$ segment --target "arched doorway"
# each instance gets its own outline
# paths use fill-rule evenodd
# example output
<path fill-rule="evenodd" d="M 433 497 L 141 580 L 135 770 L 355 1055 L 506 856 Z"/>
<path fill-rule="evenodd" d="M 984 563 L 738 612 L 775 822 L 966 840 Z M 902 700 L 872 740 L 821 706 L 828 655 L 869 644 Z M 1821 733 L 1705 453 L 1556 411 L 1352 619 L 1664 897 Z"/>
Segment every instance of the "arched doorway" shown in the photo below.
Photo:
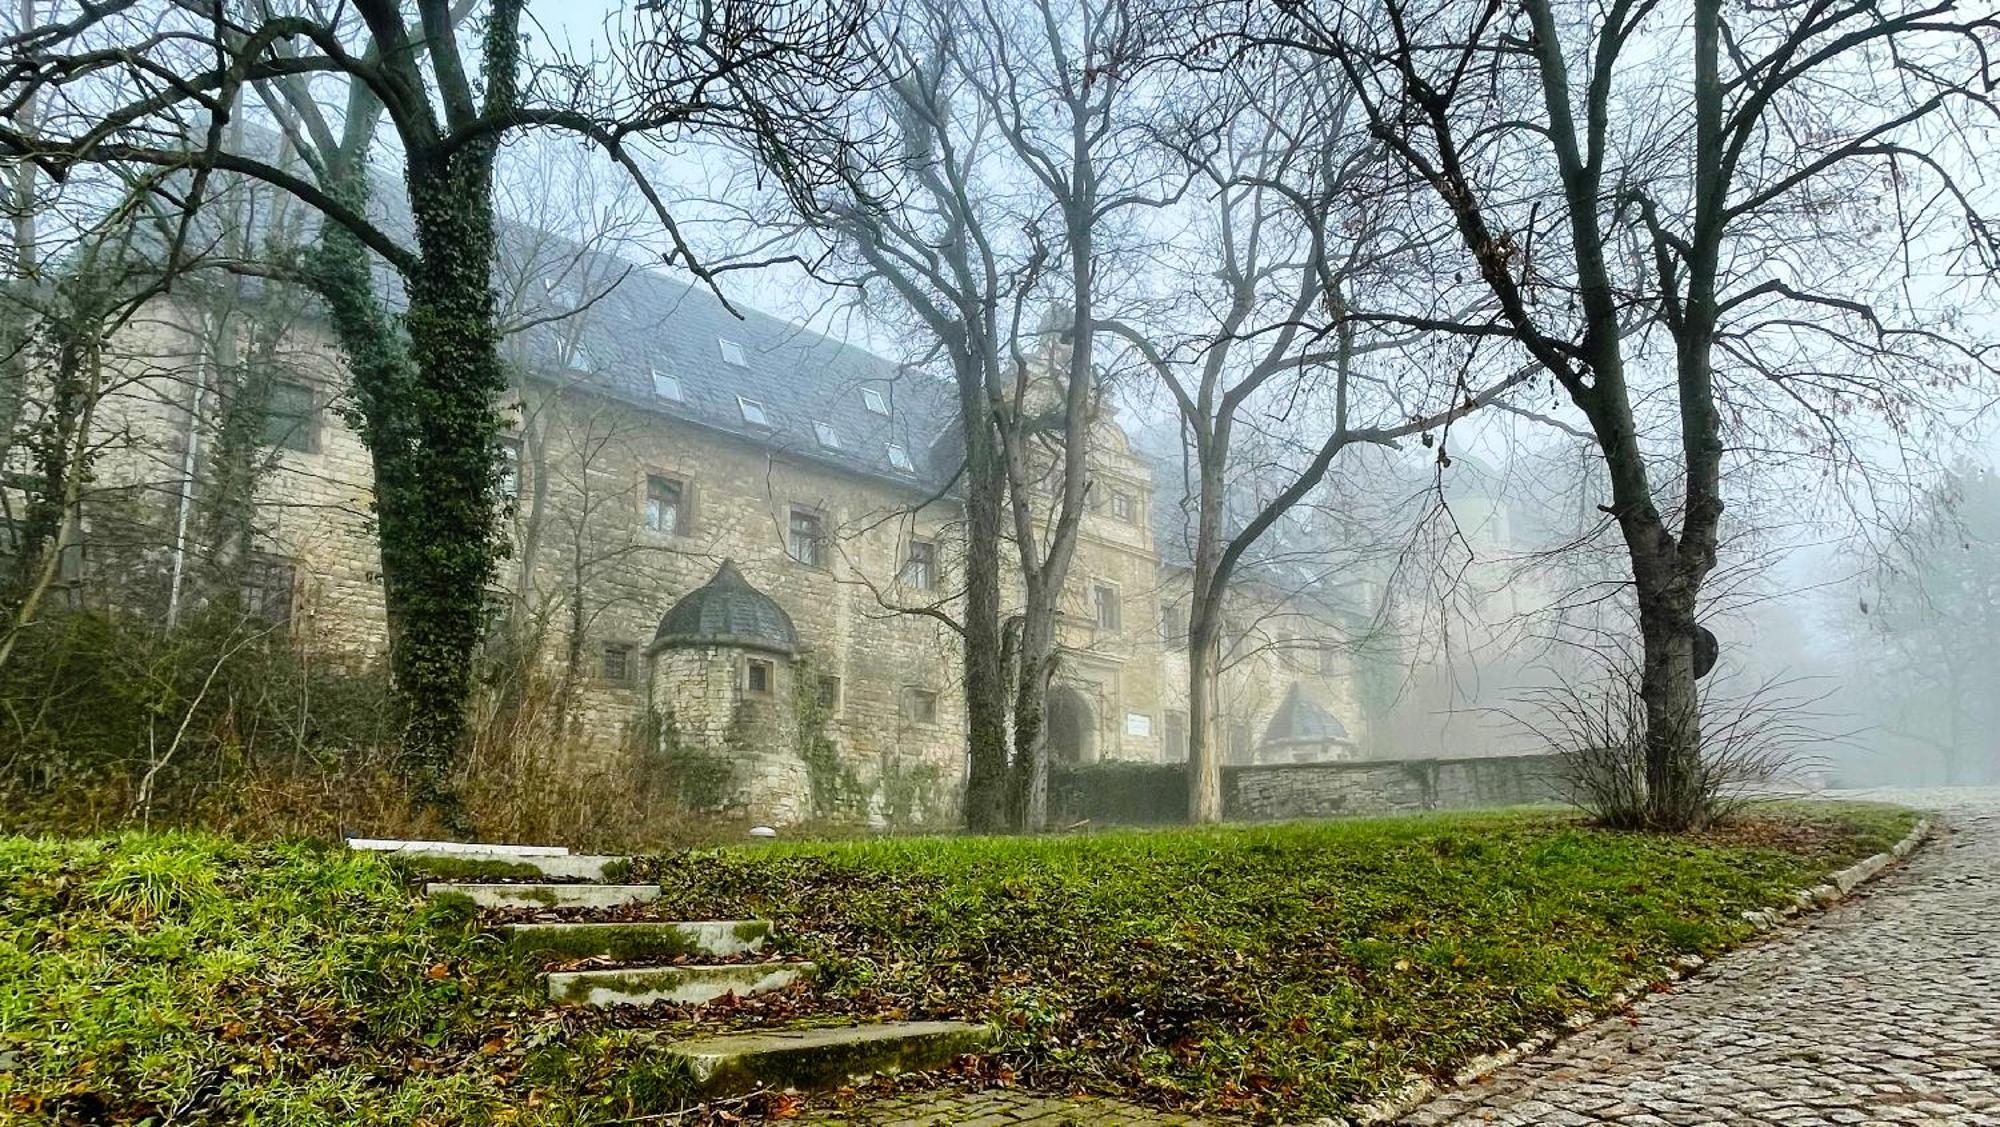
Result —
<path fill-rule="evenodd" d="M 1086 696 L 1075 688 L 1067 685 L 1053 685 L 1049 690 L 1046 707 L 1047 741 L 1050 759 L 1055 762 L 1088 763 L 1097 760 L 1097 722 L 1095 712 Z"/>

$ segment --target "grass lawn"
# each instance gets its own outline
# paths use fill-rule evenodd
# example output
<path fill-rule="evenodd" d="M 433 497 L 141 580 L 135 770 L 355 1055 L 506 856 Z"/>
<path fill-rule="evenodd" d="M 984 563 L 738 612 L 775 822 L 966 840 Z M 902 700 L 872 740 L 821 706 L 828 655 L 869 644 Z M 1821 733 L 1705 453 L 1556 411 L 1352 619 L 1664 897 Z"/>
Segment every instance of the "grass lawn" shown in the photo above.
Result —
<path fill-rule="evenodd" d="M 646 1068 L 643 1030 L 820 1019 L 832 1014 L 974 1017 L 1006 1031 L 1005 1065 L 1031 1084 L 1124 1091 L 1156 1102 L 1297 1119 L 1343 1110 L 1395 1087 L 1408 1072 L 1437 1073 L 1605 998 L 1628 978 L 1661 974 L 1680 954 L 1714 954 L 1751 933 L 1738 917 L 1896 840 L 1915 818 L 1891 807 L 1784 807 L 1694 841 L 1595 831 L 1549 813 L 1487 814 L 1024 839 L 932 838 L 766 845 L 640 858 L 633 877 L 663 884 L 662 917 L 771 916 L 785 946 L 818 959 L 830 976 L 817 992 L 740 1005 L 601 1014 L 555 1010 L 535 998 L 535 974 L 452 905 L 421 906 L 388 862 L 310 843 L 252 845 L 174 833 L 85 840 L 0 839 L 0 1120 L 128 1123 L 219 1120 L 282 1124 L 604 1123 L 649 1107 L 675 1081 Z"/>

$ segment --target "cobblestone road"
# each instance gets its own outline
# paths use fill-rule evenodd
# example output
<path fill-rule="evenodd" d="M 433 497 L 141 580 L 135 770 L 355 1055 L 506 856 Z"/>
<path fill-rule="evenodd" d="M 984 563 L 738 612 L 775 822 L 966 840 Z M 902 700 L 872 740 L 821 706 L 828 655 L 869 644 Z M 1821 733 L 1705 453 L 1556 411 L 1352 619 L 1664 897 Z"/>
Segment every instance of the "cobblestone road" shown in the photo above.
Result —
<path fill-rule="evenodd" d="M 1711 971 L 1640 1006 L 1633 1019 L 1602 1024 L 1465 1092 L 1442 1098 L 1400 1121 L 1409 1127 L 1598 1127 L 1735 1127 L 1743 1125 L 1911 1124 L 2000 1127 L 2000 791 L 1863 793 L 1945 812 L 1948 826 L 1908 863 L 1810 924 L 1720 960 Z"/>

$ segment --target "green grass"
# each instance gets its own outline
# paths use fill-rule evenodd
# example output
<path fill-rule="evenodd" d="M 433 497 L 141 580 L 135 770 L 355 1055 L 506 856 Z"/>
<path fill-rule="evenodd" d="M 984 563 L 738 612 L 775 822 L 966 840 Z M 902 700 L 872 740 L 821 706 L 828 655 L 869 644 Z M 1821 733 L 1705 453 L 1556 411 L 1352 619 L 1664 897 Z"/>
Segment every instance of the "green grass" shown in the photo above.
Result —
<path fill-rule="evenodd" d="M 1750 936 L 1741 911 L 1775 903 L 1834 868 L 1891 845 L 1915 820 L 1896 808 L 1851 807 L 1834 816 L 1823 808 L 1772 812 L 1794 828 L 1783 848 L 1720 843 L 1744 833 L 1698 842 L 1592 830 L 1554 814 L 1483 814 L 1194 830 L 1129 831 L 1045 839 L 910 839 L 755 847 L 677 857 L 647 874 L 665 884 L 668 911 L 769 916 L 781 940 L 821 962 L 833 990 L 850 992 L 880 1010 L 926 1016 L 967 1015 L 997 1023 L 1030 1081 L 1151 1095 L 1162 1102 L 1307 1117 L 1338 1112 L 1391 1091 L 1410 1073 L 1439 1074 L 1581 1009 L 1600 1009 L 1632 977 L 1661 978 L 1679 955 L 1712 955 Z"/>
<path fill-rule="evenodd" d="M 1906 812 L 1850 807 L 1833 823 L 1762 845 L 1593 832 L 1546 814 L 1482 815 L 1037 839 L 908 839 L 735 848 L 641 859 L 634 877 L 664 883 L 663 914 L 695 918 L 772 917 L 782 942 L 822 963 L 825 1011 L 865 1015 L 972 1016 L 1003 1028 L 1010 1062 L 1034 1082 L 1136 1091 L 1161 1102 L 1310 1118 L 1384 1092 L 1409 1071 L 1436 1072 L 1605 997 L 1628 977 L 1657 974 L 1681 953 L 1712 953 L 1747 936 L 1738 916 L 1896 839 L 1911 822 Z M 594 1124 L 655 1106 L 672 1079 L 654 1075 L 625 1020 L 554 1009 L 538 996 L 534 968 L 476 926 L 462 902 L 420 906 L 404 876 L 381 858 L 311 844 L 249 845 L 193 834 L 132 835 L 90 840 L 0 838 L 0 1122 L 355 1124 Z M 759 1020 L 749 1007 L 717 1016 L 662 1008 L 651 1017 L 670 1028 Z M 779 1006 L 761 1017 L 802 1017 Z"/>

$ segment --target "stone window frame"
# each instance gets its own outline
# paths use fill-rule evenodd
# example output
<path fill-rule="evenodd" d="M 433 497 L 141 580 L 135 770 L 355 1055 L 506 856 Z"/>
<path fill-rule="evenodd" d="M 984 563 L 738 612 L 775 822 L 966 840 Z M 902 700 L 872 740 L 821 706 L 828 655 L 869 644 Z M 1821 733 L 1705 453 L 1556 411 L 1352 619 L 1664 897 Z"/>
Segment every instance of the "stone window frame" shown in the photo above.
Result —
<path fill-rule="evenodd" d="M 926 685 L 904 685 L 899 695 L 899 711 L 905 721 L 914 724 L 934 726 L 940 723 L 940 693 Z"/>
<path fill-rule="evenodd" d="M 742 659 L 740 683 L 744 696 L 757 699 L 772 699 L 776 692 L 776 663 L 772 658 L 747 655 Z M 764 687 L 758 688 L 755 684 L 757 670 L 763 670 Z"/>
<path fill-rule="evenodd" d="M 639 525 L 648 534 L 683 539 L 692 535 L 697 522 L 697 495 L 696 484 L 690 476 L 661 468 L 649 467 L 642 471 L 639 489 Z M 677 486 L 679 490 L 679 511 L 676 525 L 672 530 L 654 525 L 650 520 L 653 484 L 656 480 Z"/>
<path fill-rule="evenodd" d="M 323 403 L 319 389 L 312 383 L 302 379 L 273 379 L 270 384 L 266 396 L 264 417 L 259 435 L 260 444 L 270 446 L 274 449 L 316 455 L 321 449 L 319 417 Z M 305 405 L 303 412 L 294 417 L 298 420 L 281 435 L 274 435 L 272 428 L 273 416 L 271 412 L 275 396 L 282 391 L 295 391 L 303 394 Z"/>
<path fill-rule="evenodd" d="M 278 553 L 254 551 L 245 562 L 239 580 L 239 607 L 245 618 L 256 619 L 289 629 L 293 623 L 297 608 L 298 568 L 296 559 Z"/>
<path fill-rule="evenodd" d="M 1121 522 L 1131 524 L 1137 524 L 1138 504 L 1134 495 L 1128 491 L 1113 488 L 1110 492 L 1110 514 L 1112 518 Z"/>
<path fill-rule="evenodd" d="M 820 570 L 829 570 L 831 566 L 830 536 L 826 512 L 817 506 L 793 502 L 787 508 L 784 529 L 784 549 L 786 557 L 795 564 Z M 814 530 L 808 559 L 800 555 L 800 541 L 796 539 L 801 517 L 810 520 Z"/>
<path fill-rule="evenodd" d="M 1189 637 L 1187 616 L 1177 600 L 1162 600 L 1158 606 L 1159 637 L 1164 647 L 1171 651 L 1186 650 L 1189 644 Z"/>
<path fill-rule="evenodd" d="M 629 687 L 635 683 L 637 672 L 636 657 L 639 651 L 638 643 L 616 639 L 605 639 L 599 645 L 599 679 L 609 685 Z"/>
<path fill-rule="evenodd" d="M 816 678 L 814 687 L 816 704 L 823 715 L 831 717 L 840 714 L 844 700 L 844 683 L 840 676 L 832 674 L 819 674 Z"/>
<path fill-rule="evenodd" d="M 1091 581 L 1091 620 L 1099 633 L 1114 634 L 1122 633 L 1123 608 L 1124 598 L 1122 589 L 1116 582 L 1100 577 L 1093 577 Z M 1106 612 L 1107 606 L 1111 610 L 1108 623 Z M 1103 596 L 1108 592 L 1110 597 L 1108 602 Z"/>

